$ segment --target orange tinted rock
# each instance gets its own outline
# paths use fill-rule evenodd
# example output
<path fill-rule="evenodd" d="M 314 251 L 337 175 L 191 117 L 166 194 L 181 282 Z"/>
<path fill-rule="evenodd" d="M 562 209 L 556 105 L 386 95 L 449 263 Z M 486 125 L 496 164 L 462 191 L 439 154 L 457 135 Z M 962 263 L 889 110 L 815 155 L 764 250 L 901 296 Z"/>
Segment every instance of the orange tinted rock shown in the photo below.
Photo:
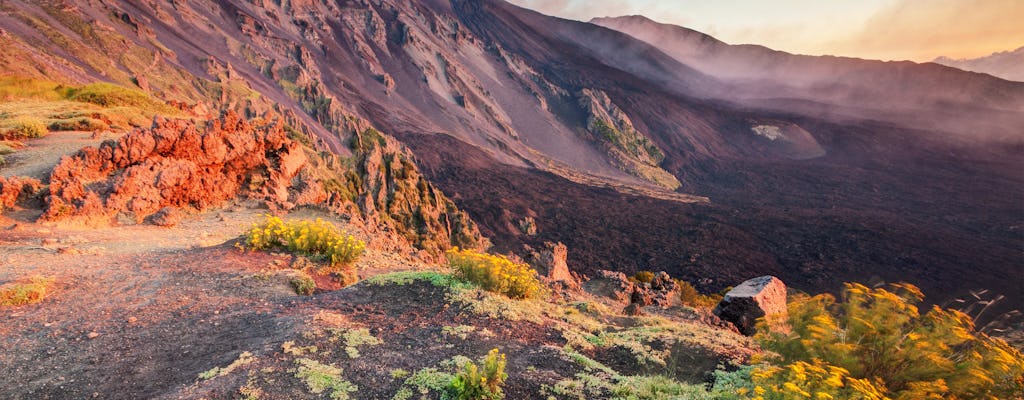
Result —
<path fill-rule="evenodd" d="M 0 176 L 0 213 L 6 209 L 14 207 L 17 203 L 21 202 L 34 195 L 42 189 L 42 185 L 40 181 L 32 178 L 24 177 L 4 177 Z"/>
<path fill-rule="evenodd" d="M 198 127 L 192 121 L 155 119 L 151 129 L 134 131 L 118 140 L 83 149 L 76 155 L 62 159 L 51 174 L 51 192 L 43 219 L 51 220 L 77 216 L 85 217 L 110 216 L 120 213 L 127 215 L 138 223 L 165 207 L 206 209 L 239 195 L 262 197 L 275 204 L 286 204 L 292 180 L 307 161 L 298 143 L 290 140 L 279 125 L 255 125 L 230 112 L 223 118 L 203 127 Z M 249 186 L 257 186 L 255 193 L 246 193 Z M 259 181 L 261 185 L 249 185 Z"/>

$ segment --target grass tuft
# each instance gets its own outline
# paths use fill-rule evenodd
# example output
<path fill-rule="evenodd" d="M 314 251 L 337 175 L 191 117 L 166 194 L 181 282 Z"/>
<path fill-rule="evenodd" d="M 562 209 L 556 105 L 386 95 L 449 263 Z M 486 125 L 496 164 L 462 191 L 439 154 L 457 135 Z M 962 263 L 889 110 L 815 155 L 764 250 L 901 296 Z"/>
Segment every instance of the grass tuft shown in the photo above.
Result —
<path fill-rule="evenodd" d="M 21 139 L 38 138 L 46 135 L 49 131 L 47 126 L 41 119 L 30 117 L 16 117 L 8 123 L 8 128 L 0 133 L 0 138 L 7 139 Z"/>
<path fill-rule="evenodd" d="M 27 282 L 16 282 L 0 286 L 0 306 L 19 306 L 37 303 L 45 299 L 48 286 L 53 282 L 52 278 L 38 276 L 32 278 Z"/>

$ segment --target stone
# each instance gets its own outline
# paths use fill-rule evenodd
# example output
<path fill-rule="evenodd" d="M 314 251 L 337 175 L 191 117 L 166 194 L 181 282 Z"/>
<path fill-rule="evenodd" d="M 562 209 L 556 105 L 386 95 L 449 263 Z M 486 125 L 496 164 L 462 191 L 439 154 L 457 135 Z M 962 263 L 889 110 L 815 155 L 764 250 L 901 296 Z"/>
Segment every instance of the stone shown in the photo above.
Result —
<path fill-rule="evenodd" d="M 786 286 L 781 280 L 773 276 L 767 275 L 748 280 L 735 287 L 727 293 L 712 312 L 722 319 L 731 323 L 744 335 L 751 336 L 756 333 L 756 323 L 759 318 L 770 317 L 774 320 L 784 319 L 787 314 L 786 295 Z"/>
<path fill-rule="evenodd" d="M 630 297 L 630 302 L 633 304 L 638 304 L 641 306 L 645 306 L 649 305 L 654 304 L 652 293 L 649 289 L 641 285 L 635 285 Z"/>
<path fill-rule="evenodd" d="M 644 315 L 644 313 L 641 305 L 637 303 L 633 303 L 626 306 L 623 310 L 623 314 L 630 316 L 640 316 Z"/>
<path fill-rule="evenodd" d="M 0 214 L 6 210 L 12 208 L 17 204 L 25 201 L 39 193 L 43 186 L 39 180 L 33 178 L 23 177 L 4 177 L 0 176 Z"/>
<path fill-rule="evenodd" d="M 607 297 L 622 303 L 630 303 L 632 294 L 634 290 L 634 284 L 628 279 L 624 273 L 620 272 L 605 270 L 599 270 L 597 276 L 587 281 L 583 284 L 583 288 L 588 292 L 598 296 Z"/>
<path fill-rule="evenodd" d="M 566 260 L 567 258 L 567 247 L 561 243 L 544 242 L 544 248 L 534 254 L 532 258 L 531 266 L 550 281 L 562 281 L 579 284 L 576 279 L 569 270 Z"/>
<path fill-rule="evenodd" d="M 150 222 L 156 226 L 171 227 L 176 225 L 184 218 L 184 214 L 177 208 L 168 206 L 162 208 L 150 217 Z"/>

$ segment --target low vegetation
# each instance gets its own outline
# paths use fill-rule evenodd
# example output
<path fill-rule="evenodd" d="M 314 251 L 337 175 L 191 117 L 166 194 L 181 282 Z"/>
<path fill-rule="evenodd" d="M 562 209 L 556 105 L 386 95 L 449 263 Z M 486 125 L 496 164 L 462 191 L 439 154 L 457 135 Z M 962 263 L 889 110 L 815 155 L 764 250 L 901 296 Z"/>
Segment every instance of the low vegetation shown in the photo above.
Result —
<path fill-rule="evenodd" d="M 308 296 L 313 294 L 316 288 L 316 284 L 312 277 L 305 273 L 300 271 L 298 275 L 290 279 L 289 283 L 298 295 Z"/>
<path fill-rule="evenodd" d="M 332 223 L 319 219 L 313 221 L 305 220 L 284 221 L 280 218 L 268 215 L 263 222 L 254 224 L 244 236 L 244 246 L 250 249 L 259 250 L 267 250 L 278 249 L 307 256 L 315 260 L 326 261 L 331 267 L 345 267 L 356 261 L 361 256 L 365 249 L 365 243 L 351 235 L 343 233 Z"/>
<path fill-rule="evenodd" d="M 536 297 L 541 293 L 541 285 L 534 270 L 524 263 L 516 263 L 504 256 L 481 253 L 471 250 L 461 250 L 456 248 L 449 250 L 446 254 L 449 264 L 457 278 L 466 280 L 475 284 L 486 290 L 502 294 L 514 299 L 522 299 Z"/>
<path fill-rule="evenodd" d="M 162 105 L 145 93 L 140 91 L 109 83 L 102 82 L 76 87 L 58 88 L 65 93 L 65 98 L 69 100 L 95 104 L 107 107 L 127 106 L 132 107 L 157 107 Z"/>
<path fill-rule="evenodd" d="M 1 77 L 0 82 L 0 138 L 19 140 L 41 137 L 51 131 L 93 131 L 144 126 L 150 123 L 154 115 L 177 116 L 183 115 L 181 111 L 167 105 L 143 92 L 114 84 L 104 82 L 75 86 L 35 79 L 15 77 Z"/>
<path fill-rule="evenodd" d="M 497 400 L 505 398 L 501 387 L 508 375 L 504 372 L 507 361 L 505 355 L 500 353 L 498 349 L 492 349 L 478 364 L 473 362 L 467 362 L 451 381 L 448 387 L 451 399 L 458 400 Z"/>
<path fill-rule="evenodd" d="M 347 356 L 352 359 L 359 358 L 361 355 L 358 349 L 361 346 L 376 346 L 382 344 L 382 340 L 374 336 L 365 328 L 358 328 L 334 332 L 344 341 L 345 351 Z"/>
<path fill-rule="evenodd" d="M 9 283 L 0 287 L 0 306 L 19 306 L 37 303 L 45 299 L 48 287 L 52 283 L 52 279 L 44 277 L 34 277 L 26 281 Z"/>
<path fill-rule="evenodd" d="M 304 382 L 311 393 L 315 394 L 319 394 L 327 392 L 330 399 L 339 400 L 345 400 L 350 398 L 349 393 L 358 391 L 358 387 L 342 377 L 342 369 L 333 365 L 323 364 L 315 360 L 306 358 L 300 358 L 295 361 L 298 366 L 295 372 L 295 377 Z"/>
<path fill-rule="evenodd" d="M 812 398 L 919 399 L 933 398 L 956 399 L 991 399 L 1020 397 L 1024 390 L 1024 356 L 1004 341 L 975 331 L 971 317 L 958 311 L 935 306 L 922 315 L 916 305 L 924 298 L 919 289 L 909 284 L 896 284 L 886 288 L 873 289 L 857 284 L 847 284 L 840 302 L 828 294 L 812 296 L 798 295 L 789 304 L 790 333 L 761 332 L 758 339 L 765 349 L 772 352 L 766 363 L 753 370 L 753 398 L 768 399 Z"/>
<path fill-rule="evenodd" d="M 7 128 L 0 132 L 0 138 L 7 140 L 29 139 L 43 137 L 49 132 L 47 125 L 38 118 L 28 117 L 22 117 L 12 118 L 7 124 Z"/>
<path fill-rule="evenodd" d="M 693 307 L 699 307 L 710 308 L 716 306 L 724 297 L 722 293 L 706 295 L 699 293 L 695 287 L 688 281 L 676 279 L 680 300 L 682 304 Z"/>
<path fill-rule="evenodd" d="M 239 368 L 252 363 L 256 360 L 252 353 L 245 351 L 240 354 L 238 358 L 230 364 L 224 367 L 216 367 L 199 374 L 199 378 L 206 380 L 221 376 L 227 375 Z"/>

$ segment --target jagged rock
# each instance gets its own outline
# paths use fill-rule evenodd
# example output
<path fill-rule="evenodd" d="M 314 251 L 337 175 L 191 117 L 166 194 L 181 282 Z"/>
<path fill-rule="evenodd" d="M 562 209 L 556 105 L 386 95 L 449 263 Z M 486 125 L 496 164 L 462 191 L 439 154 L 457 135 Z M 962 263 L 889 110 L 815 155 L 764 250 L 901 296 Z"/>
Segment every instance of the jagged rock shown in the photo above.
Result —
<path fill-rule="evenodd" d="M 538 251 L 533 251 L 530 255 L 530 264 L 541 276 L 551 281 L 561 281 L 578 284 L 578 280 L 569 270 L 566 262 L 567 256 L 567 247 L 561 243 L 544 242 L 544 248 Z"/>
<path fill-rule="evenodd" d="M 67 217 L 108 218 L 121 214 L 138 223 L 165 207 L 191 207 L 202 210 L 242 194 L 280 204 L 288 201 L 289 186 L 306 159 L 298 143 L 288 138 L 281 125 L 275 124 L 257 126 L 232 113 L 204 128 L 191 121 L 155 119 L 152 128 L 134 131 L 116 141 L 107 141 L 97 147 L 88 147 L 69 157 L 64 157 L 50 175 L 50 194 L 42 220 L 55 220 Z"/>
<path fill-rule="evenodd" d="M 175 207 L 164 207 L 151 216 L 149 221 L 153 224 L 158 226 L 169 227 L 177 225 L 184 217 L 184 215 L 181 210 Z"/>
<path fill-rule="evenodd" d="M 533 236 L 537 234 L 538 230 L 535 219 L 532 217 L 528 216 L 517 222 L 520 232 L 528 236 Z"/>
<path fill-rule="evenodd" d="M 656 273 L 650 284 L 649 290 L 652 303 L 665 307 L 670 306 L 678 297 L 678 282 L 669 275 L 663 271 Z"/>
<path fill-rule="evenodd" d="M 599 270 L 598 276 L 587 281 L 582 285 L 586 291 L 598 296 L 608 297 L 622 303 L 629 303 L 634 289 L 634 284 L 630 282 L 626 275 L 621 272 L 610 271 L 606 270 Z"/>
<path fill-rule="evenodd" d="M 631 304 L 638 304 L 641 306 L 645 306 L 653 304 L 654 302 L 651 292 L 648 288 L 643 285 L 634 285 L 633 290 L 631 294 L 630 299 Z"/>
<path fill-rule="evenodd" d="M 678 298 L 677 292 L 678 288 L 677 283 L 664 271 L 657 273 L 650 283 L 636 282 L 629 279 L 624 273 L 601 270 L 596 278 L 590 279 L 582 285 L 585 290 L 595 295 L 608 297 L 624 303 L 634 303 L 642 306 L 655 305 L 663 307 L 671 306 Z"/>
<path fill-rule="evenodd" d="M 637 303 L 632 303 L 623 308 L 623 314 L 631 316 L 640 316 L 644 315 L 643 309 L 641 304 Z"/>
<path fill-rule="evenodd" d="M 786 286 L 781 280 L 773 276 L 767 275 L 747 280 L 729 291 L 713 311 L 719 317 L 734 324 L 741 333 L 749 336 L 756 333 L 756 319 L 767 316 L 783 316 L 787 315 L 786 294 Z"/>
<path fill-rule="evenodd" d="M 590 140 L 602 146 L 617 168 L 634 176 L 644 179 L 673 190 L 681 186 L 677 178 L 670 173 L 659 167 L 665 156 L 662 150 L 644 134 L 638 131 L 626 113 L 613 102 L 606 93 L 600 90 L 584 88 L 578 94 L 578 103 L 587 116 L 587 130 L 590 134 Z"/>
<path fill-rule="evenodd" d="M 6 210 L 13 207 L 17 204 L 25 201 L 39 192 L 43 186 L 39 180 L 33 178 L 23 177 L 4 177 L 0 176 L 0 214 Z"/>
<path fill-rule="evenodd" d="M 353 139 L 352 148 L 354 155 L 355 174 L 347 177 L 349 183 L 357 192 L 353 196 L 361 211 L 366 217 L 367 223 L 389 226 L 397 231 L 413 245 L 432 254 L 439 254 L 451 247 L 482 249 L 489 246 L 489 242 L 481 235 L 477 226 L 466 213 L 459 208 L 420 173 L 409 150 L 392 138 L 370 128 L 356 134 Z"/>

